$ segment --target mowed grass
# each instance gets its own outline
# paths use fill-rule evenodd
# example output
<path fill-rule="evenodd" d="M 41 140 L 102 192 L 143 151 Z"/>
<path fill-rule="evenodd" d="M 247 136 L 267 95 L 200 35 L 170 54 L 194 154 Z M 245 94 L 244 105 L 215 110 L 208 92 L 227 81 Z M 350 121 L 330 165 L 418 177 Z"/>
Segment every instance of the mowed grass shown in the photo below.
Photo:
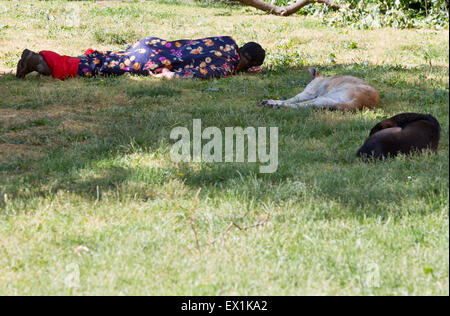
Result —
<path fill-rule="evenodd" d="M 449 136 L 449 30 L 376 30 L 330 29 L 309 18 L 298 16 L 283 18 L 262 14 L 252 9 L 208 4 L 148 2 L 68 2 L 0 1 L 0 135 L 0 295 L 68 294 L 73 295 L 186 295 L 449 295 Z M 35 50 L 50 49 L 69 55 L 81 55 L 86 48 L 111 49 L 122 48 L 144 36 L 157 36 L 168 39 L 193 38 L 224 34 L 233 36 L 237 42 L 258 41 L 268 50 L 263 74 L 208 81 L 184 80 L 170 81 L 133 77 L 58 80 L 31 75 L 21 82 L 13 74 L 23 48 Z M 279 168 L 275 174 L 260 174 L 254 163 L 213 164 L 199 163 L 173 163 L 170 159 L 170 132 L 175 125 L 191 128 L 193 119 L 201 118 L 203 126 L 279 127 Z M 349 74 L 364 78 L 381 92 L 381 108 L 371 111 L 348 113 L 313 110 L 275 110 L 256 107 L 261 98 L 287 98 L 299 93 L 309 81 L 306 66 L 316 66 L 323 75 Z M 355 153 L 377 121 L 406 110 L 433 114 L 442 124 L 442 136 L 438 152 L 367 163 L 356 160 Z M 232 221 L 241 227 L 253 225 L 268 217 L 264 225 L 242 231 L 234 227 L 222 234 Z"/>

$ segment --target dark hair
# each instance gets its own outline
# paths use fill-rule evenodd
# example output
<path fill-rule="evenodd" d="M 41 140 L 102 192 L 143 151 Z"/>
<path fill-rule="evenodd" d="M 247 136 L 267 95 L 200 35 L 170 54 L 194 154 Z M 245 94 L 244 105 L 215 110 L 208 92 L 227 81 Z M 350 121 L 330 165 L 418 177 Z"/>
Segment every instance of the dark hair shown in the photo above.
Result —
<path fill-rule="evenodd" d="M 263 64 L 265 57 L 265 50 L 258 43 L 252 42 L 248 42 L 243 46 L 239 49 L 239 53 L 248 61 L 248 67 L 259 66 Z"/>

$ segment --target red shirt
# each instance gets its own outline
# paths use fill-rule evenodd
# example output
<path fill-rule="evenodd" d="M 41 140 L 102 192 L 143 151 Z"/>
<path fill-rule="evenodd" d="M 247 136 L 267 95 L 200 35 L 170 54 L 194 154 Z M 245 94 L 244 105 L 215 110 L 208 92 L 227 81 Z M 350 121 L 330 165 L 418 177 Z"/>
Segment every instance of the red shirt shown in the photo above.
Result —
<path fill-rule="evenodd" d="M 48 65 L 52 71 L 52 76 L 58 79 L 63 80 L 70 77 L 78 77 L 78 67 L 80 59 L 68 56 L 62 56 L 54 52 L 50 51 L 41 51 L 39 54 L 43 56 Z"/>

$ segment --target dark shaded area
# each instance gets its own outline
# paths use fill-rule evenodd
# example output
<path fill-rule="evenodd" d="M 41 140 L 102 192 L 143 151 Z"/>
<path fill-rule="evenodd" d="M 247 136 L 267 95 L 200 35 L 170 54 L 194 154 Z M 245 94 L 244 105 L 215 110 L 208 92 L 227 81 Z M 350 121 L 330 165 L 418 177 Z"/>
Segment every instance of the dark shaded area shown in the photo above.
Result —
<path fill-rule="evenodd" d="M 151 185 L 159 185 L 180 177 L 194 192 L 199 187 L 203 188 L 200 199 L 223 189 L 235 187 L 237 191 L 260 203 L 271 201 L 278 203 L 294 197 L 300 202 L 305 194 L 298 190 L 283 192 L 277 188 L 285 183 L 300 181 L 304 183 L 307 190 L 320 198 L 353 207 L 355 216 L 387 216 L 389 210 L 372 212 L 378 203 L 397 203 L 399 199 L 418 198 L 432 199 L 445 193 L 448 183 L 432 183 L 427 170 L 418 170 L 415 175 L 428 184 L 422 188 L 408 187 L 397 192 L 383 186 L 391 179 L 403 185 L 389 167 L 402 162 L 412 170 L 422 163 L 414 159 L 392 162 L 373 162 L 368 166 L 376 171 L 366 175 L 368 165 L 358 160 L 355 153 L 379 118 L 366 119 L 359 115 L 334 113 L 341 118 L 331 121 L 317 121 L 317 117 L 321 117 L 321 110 L 275 110 L 257 108 L 257 100 L 264 98 L 286 98 L 300 92 L 309 81 L 309 75 L 305 68 L 276 72 L 264 72 L 256 77 L 240 77 L 210 81 L 156 82 L 141 82 L 125 78 L 97 78 L 84 81 L 86 88 L 111 89 L 125 93 L 130 100 L 130 106 L 121 106 L 103 110 L 93 113 L 103 132 L 98 135 L 95 130 L 89 139 L 73 140 L 71 146 L 57 148 L 40 160 L 22 159 L 0 165 L 0 194 L 8 193 L 9 199 L 24 200 L 36 195 L 49 196 L 61 190 L 66 190 L 88 199 L 99 199 L 98 188 L 104 191 L 113 191 L 133 180 L 147 184 L 149 188 L 136 192 L 135 199 L 150 200 L 156 197 L 151 193 Z M 278 171 L 273 174 L 258 174 L 258 164 L 205 164 L 199 169 L 187 164 L 181 164 L 177 166 L 147 169 L 148 176 L 143 178 L 135 169 L 114 166 L 98 168 L 102 175 L 94 177 L 78 178 L 77 171 L 94 167 L 100 162 L 136 152 L 152 152 L 170 147 L 169 134 L 174 126 L 186 126 L 191 131 L 193 118 L 201 118 L 203 126 L 216 126 L 223 130 L 226 126 L 278 126 L 280 137 L 279 151 L 280 161 Z M 412 108 L 422 105 L 424 112 L 429 112 L 438 118 L 442 127 L 442 138 L 439 150 L 448 153 L 448 90 L 429 86 L 428 81 L 412 85 L 400 76 L 416 73 L 418 69 L 407 69 L 396 66 L 348 65 L 334 65 L 320 68 L 323 74 L 348 74 L 364 78 L 380 91 L 382 108 L 391 115 L 398 111 L 396 104 L 408 98 Z M 194 89 L 199 97 L 191 106 L 177 106 L 177 98 L 183 98 L 185 90 Z M 26 107 L 15 104 L 13 100 L 2 100 L 0 108 L 13 108 L 20 110 Z M 365 176 L 376 182 L 370 185 L 371 198 L 364 198 Z M 442 158 L 443 154 L 439 156 L 424 155 L 425 168 L 430 168 L 432 162 Z M 14 81 L 13 74 L 0 76 L 0 84 Z M 311 143 L 324 146 L 324 150 L 309 151 L 307 146 Z M 241 108 L 234 106 L 233 100 L 245 101 L 248 105 Z M 362 171 L 355 178 L 349 166 Z M 52 83 L 39 83 L 39 78 L 30 78 L 33 84 L 39 85 Z M 447 105 L 435 107 L 436 100 Z M 124 81 L 128 87 L 126 93 L 121 85 Z M 257 185 L 249 186 L 253 178 Z M 335 136 L 336 132 L 349 137 Z M 448 162 L 444 172 L 448 173 Z M 445 70 L 435 67 L 436 71 Z"/>

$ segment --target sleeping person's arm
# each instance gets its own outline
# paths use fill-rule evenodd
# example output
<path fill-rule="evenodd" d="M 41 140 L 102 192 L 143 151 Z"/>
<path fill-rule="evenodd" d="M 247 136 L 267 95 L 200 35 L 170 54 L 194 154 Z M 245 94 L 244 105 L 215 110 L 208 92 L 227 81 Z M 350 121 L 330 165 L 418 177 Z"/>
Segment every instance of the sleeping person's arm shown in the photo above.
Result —
<path fill-rule="evenodd" d="M 174 73 L 176 78 L 196 78 L 200 79 L 223 78 L 232 75 L 233 71 L 233 67 L 227 64 L 225 64 L 220 67 L 214 65 L 203 67 L 199 67 L 193 68 L 183 69 Z"/>

